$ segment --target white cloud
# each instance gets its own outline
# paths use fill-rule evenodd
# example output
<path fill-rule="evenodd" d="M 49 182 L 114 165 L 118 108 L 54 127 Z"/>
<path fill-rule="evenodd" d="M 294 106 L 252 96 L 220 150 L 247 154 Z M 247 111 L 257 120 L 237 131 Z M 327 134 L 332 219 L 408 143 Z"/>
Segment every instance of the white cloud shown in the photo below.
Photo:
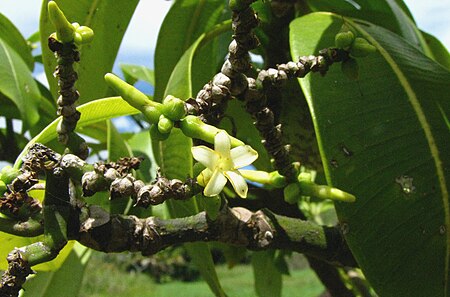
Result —
<path fill-rule="evenodd" d="M 140 1 L 134 15 L 131 20 L 123 41 L 123 49 L 126 50 L 140 51 L 140 52 L 144 51 L 148 52 L 153 51 L 156 43 L 159 29 L 163 21 L 164 17 L 167 13 L 172 3 L 171 1 L 160 1 L 151 0 L 149 1 Z"/>
<path fill-rule="evenodd" d="M 30 0 L 0 0 L 0 12 L 12 21 L 18 28 L 23 35 L 27 37 L 34 33 L 38 30 L 39 26 L 39 18 L 42 1 Z"/>

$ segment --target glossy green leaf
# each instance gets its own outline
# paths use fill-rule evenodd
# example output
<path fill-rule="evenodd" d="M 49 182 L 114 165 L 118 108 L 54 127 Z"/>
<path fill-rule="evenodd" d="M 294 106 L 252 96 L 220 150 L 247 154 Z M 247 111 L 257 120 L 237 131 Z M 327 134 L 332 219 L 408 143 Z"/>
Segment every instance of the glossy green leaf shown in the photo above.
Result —
<path fill-rule="evenodd" d="M 166 16 L 160 29 L 158 36 L 157 45 L 155 51 L 155 100 L 161 101 L 170 77 L 178 61 L 189 47 L 198 39 L 201 34 L 210 30 L 214 25 L 220 21 L 221 16 L 225 3 L 223 0 L 180 0 L 175 2 Z"/>
<path fill-rule="evenodd" d="M 226 20 L 226 21 L 219 23 L 208 31 L 204 39 L 203 43 L 200 44 L 196 52 L 192 62 L 192 82 L 193 96 L 204 87 L 203 86 L 211 80 L 215 74 L 219 72 L 225 60 L 225 57 L 228 52 L 228 48 L 230 41 L 230 35 L 232 34 L 231 25 L 231 20 Z M 230 13 L 224 9 L 223 10 L 229 18 Z"/>
<path fill-rule="evenodd" d="M 446 47 L 434 36 L 428 33 L 422 31 L 422 34 L 432 54 L 432 58 L 443 66 L 448 69 L 450 69 L 450 55 Z"/>
<path fill-rule="evenodd" d="M 65 14 L 67 18 L 70 22 L 77 22 L 81 25 L 88 26 L 93 29 L 95 35 L 92 42 L 81 47 L 80 52 L 80 61 L 77 67 L 78 76 L 77 87 L 80 93 L 80 103 L 85 103 L 94 99 L 105 97 L 109 94 L 107 85 L 104 81 L 104 74 L 112 71 L 113 66 L 119 47 L 132 15 L 139 1 L 138 0 L 122 1 L 105 0 L 101 1 L 79 0 L 81 1 L 63 0 L 56 0 L 57 4 Z M 56 99 L 57 84 L 56 80 L 53 76 L 56 64 L 54 54 L 44 45 L 42 49 L 43 62 L 47 78 L 53 95 Z M 47 1 L 43 1 L 40 20 L 41 44 L 46 45 L 48 36 L 55 30 L 48 17 L 47 8 Z"/>
<path fill-rule="evenodd" d="M 91 254 L 91 250 L 76 242 L 67 258 L 58 270 L 50 272 L 40 272 L 28 279 L 24 286 L 24 290 L 21 296 L 24 297 L 60 297 L 63 291 L 65 296 L 78 296 L 80 291 L 85 269 Z"/>
<path fill-rule="evenodd" d="M 397 4 L 410 19 L 415 23 L 416 23 L 412 14 L 405 2 L 402 0 L 395 0 L 395 1 Z"/>
<path fill-rule="evenodd" d="M 116 117 L 140 113 L 137 109 L 133 108 L 120 97 L 110 97 L 108 98 L 99 99 L 85 104 L 78 107 L 77 110 L 81 112 L 81 117 L 77 124 L 77 130 L 75 131 L 83 132 L 83 127 L 99 122 Z M 56 130 L 57 125 L 61 120 L 61 116 L 51 123 L 36 136 L 32 139 L 30 141 L 16 160 L 15 165 L 16 169 L 21 163 L 21 159 L 32 145 L 36 143 L 40 143 L 44 144 L 56 138 L 57 135 Z"/>
<path fill-rule="evenodd" d="M 333 66 L 325 77 L 310 75 L 300 81 L 312 113 L 327 180 L 332 185 L 354 194 L 357 198 L 356 203 L 335 203 L 341 226 L 351 249 L 368 280 L 380 296 L 440 296 L 445 297 L 449 295 L 450 236 L 449 181 L 450 148 L 448 119 L 450 111 L 450 73 L 393 33 L 370 23 L 347 20 L 355 30 L 377 48 L 378 52 L 358 61 L 360 71 L 359 80 L 348 80 L 341 72 L 338 66 Z M 334 35 L 339 31 L 343 21 L 340 16 L 327 13 L 315 13 L 296 20 L 290 26 L 291 51 L 294 57 L 314 53 L 319 49 L 333 44 Z"/>
<path fill-rule="evenodd" d="M 419 49 L 428 54 L 429 50 L 424 42 L 420 32 L 416 26 L 413 20 L 410 16 L 411 15 L 402 1 L 396 0 L 380 0 L 376 1 L 364 0 L 354 0 L 350 1 L 342 0 L 308 0 L 307 2 L 314 11 L 327 11 L 340 14 L 344 16 L 353 17 L 371 22 L 388 29 L 403 37 Z"/>
<path fill-rule="evenodd" d="M 178 129 L 173 129 L 168 139 L 164 141 L 154 141 L 154 151 L 157 151 L 157 157 L 162 172 L 168 178 L 176 178 L 184 181 L 188 176 L 192 176 L 192 169 L 193 161 L 191 153 L 192 139 L 187 137 Z M 184 54 L 174 69 L 167 84 L 165 95 L 169 94 L 181 98 L 188 98 L 192 96 L 191 75 L 191 70 L 192 60 L 198 45 L 203 39 L 205 35 L 201 35 Z M 207 243 L 198 242 L 194 243 L 184 244 L 187 251 L 203 277 L 213 292 L 217 296 L 226 296 L 220 284 L 217 276 L 209 247 Z M 170 213 L 172 217 L 185 217 L 195 214 L 199 212 L 198 204 L 195 197 L 185 201 L 181 201 L 169 200 L 166 202 Z"/>
<path fill-rule="evenodd" d="M 246 112 L 242 102 L 237 100 L 231 100 L 228 104 L 226 112 L 226 117 L 221 121 L 220 128 L 230 131 L 236 130 L 236 137 L 254 148 L 258 153 L 258 159 L 253 164 L 257 169 L 271 171 L 273 170 L 272 166 L 270 162 L 270 158 L 261 141 L 261 138 L 258 131 L 253 123 L 254 121 L 250 114 Z"/>
<path fill-rule="evenodd" d="M 33 70 L 34 66 L 34 62 L 33 57 L 31 54 L 31 50 L 27 42 L 24 38 L 20 32 L 15 26 L 7 17 L 0 13 L 0 38 L 12 48 L 22 59 L 31 71 Z"/>
<path fill-rule="evenodd" d="M 202 41 L 205 36 L 205 33 L 197 39 L 183 55 L 180 60 L 175 67 L 173 71 L 167 84 L 166 90 L 163 97 L 170 95 L 180 98 L 186 99 L 192 96 L 192 70 L 191 72 L 192 65 L 192 61 L 196 51 L 199 45 Z"/>
<path fill-rule="evenodd" d="M 256 252 L 252 253 L 252 261 L 251 261 L 253 268 L 255 283 L 255 291 L 259 297 L 277 297 L 281 296 L 282 282 L 282 275 L 278 270 L 274 263 L 275 259 L 275 250 L 269 250 L 267 251 Z"/>
<path fill-rule="evenodd" d="M 290 81 L 280 90 L 281 94 L 281 103 L 280 122 L 282 126 L 284 143 L 291 145 L 290 152 L 290 156 L 294 162 L 300 162 L 302 166 L 305 166 L 320 171 L 322 167 L 320 157 L 319 151 L 310 112 L 304 95 L 296 81 Z"/>
<path fill-rule="evenodd" d="M 20 112 L 20 116 L 24 120 L 26 127 L 30 127 L 39 120 L 39 115 L 37 111 L 40 94 L 37 86 L 33 78 L 30 70 L 19 54 L 9 46 L 10 45 L 0 38 L 0 93 L 12 101 L 16 105 Z"/>
<path fill-rule="evenodd" d="M 156 162 L 153 155 L 152 145 L 150 136 L 148 130 L 144 130 L 138 133 L 134 133 L 131 138 L 127 139 L 128 145 L 132 148 L 132 152 L 134 156 L 144 158 L 137 172 L 138 176 L 146 182 L 150 182 L 155 175 L 156 171 Z"/>
<path fill-rule="evenodd" d="M 134 84 L 138 81 L 143 81 L 148 83 L 153 86 L 155 85 L 154 71 L 142 65 L 128 64 L 120 64 L 121 71 L 123 72 L 125 80 L 130 84 Z"/>

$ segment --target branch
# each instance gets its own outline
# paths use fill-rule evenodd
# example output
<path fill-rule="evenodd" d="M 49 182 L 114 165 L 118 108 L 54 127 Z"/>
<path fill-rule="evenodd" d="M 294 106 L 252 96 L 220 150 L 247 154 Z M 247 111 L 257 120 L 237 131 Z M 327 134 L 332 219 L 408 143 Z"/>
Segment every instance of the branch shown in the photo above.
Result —
<path fill-rule="evenodd" d="M 43 221 L 40 216 L 35 216 L 37 217 L 31 218 L 23 222 L 8 218 L 0 217 L 0 231 L 18 236 L 25 237 L 33 237 L 44 234 Z"/>
<path fill-rule="evenodd" d="M 140 219 L 134 216 L 111 215 L 95 205 L 83 210 L 84 215 L 80 216 L 80 230 L 73 230 L 69 235 L 69 239 L 74 239 L 86 246 L 106 253 L 127 251 L 140 252 L 144 255 L 154 254 L 171 245 L 189 242 L 204 241 L 217 241 L 246 248 L 252 250 L 279 249 L 287 249 L 313 256 L 334 265 L 355 266 L 357 265 L 338 228 L 321 226 L 305 221 L 277 215 L 267 210 L 252 212 L 244 208 L 232 208 L 224 207 L 215 220 L 211 220 L 205 212 L 189 217 L 176 219 L 164 220 L 154 217 Z"/>

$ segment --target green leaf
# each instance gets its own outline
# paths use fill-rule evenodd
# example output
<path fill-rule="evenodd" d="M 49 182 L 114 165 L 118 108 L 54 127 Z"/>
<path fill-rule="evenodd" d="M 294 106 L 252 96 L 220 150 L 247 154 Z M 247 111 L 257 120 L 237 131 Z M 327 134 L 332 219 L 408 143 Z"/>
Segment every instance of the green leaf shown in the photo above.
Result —
<path fill-rule="evenodd" d="M 319 151 L 310 112 L 304 95 L 296 81 L 288 81 L 280 91 L 282 95 L 281 98 L 281 105 L 280 122 L 282 125 L 284 143 L 291 145 L 290 154 L 294 162 L 299 162 L 304 166 L 320 171 L 322 167 Z"/>
<path fill-rule="evenodd" d="M 128 145 L 132 148 L 132 152 L 134 156 L 139 157 L 143 157 L 144 159 L 141 163 L 139 170 L 137 171 L 138 177 L 142 179 L 147 182 L 150 182 L 155 175 L 156 171 L 156 162 L 153 153 L 151 140 L 149 131 L 145 130 L 138 133 L 134 133 L 131 138 L 127 139 Z"/>
<path fill-rule="evenodd" d="M 2 14 L 0 12 L 0 38 L 14 50 L 22 59 L 28 67 L 30 71 L 33 71 L 34 65 L 34 60 L 27 42 L 24 38 L 20 32 L 10 20 Z"/>
<path fill-rule="evenodd" d="M 395 1 L 397 4 L 410 19 L 416 24 L 416 23 L 412 14 L 408 7 L 403 0 L 395 0 Z"/>
<path fill-rule="evenodd" d="M 191 72 L 192 65 L 192 61 L 195 53 L 199 45 L 202 41 L 205 36 L 205 33 L 197 39 L 183 55 L 180 60 L 175 67 L 173 71 L 167 84 L 166 90 L 164 94 L 164 97 L 171 95 L 179 98 L 186 99 L 192 96 L 192 70 Z"/>
<path fill-rule="evenodd" d="M 234 136 L 258 151 L 258 159 L 253 164 L 257 169 L 261 170 L 272 171 L 273 168 L 270 162 L 270 158 L 266 150 L 261 142 L 261 138 L 258 131 L 253 123 L 254 121 L 248 112 L 246 112 L 242 102 L 237 100 L 231 100 L 228 104 L 226 112 L 226 117 L 221 121 L 220 128 L 230 131 L 236 130 L 237 134 L 232 136 Z"/>
<path fill-rule="evenodd" d="M 37 86 L 33 78 L 30 70 L 22 58 L 3 39 L 0 39 L 0 93 L 2 94 L 12 101 L 16 105 L 20 112 L 21 117 L 24 121 L 26 127 L 30 127 L 36 123 L 39 119 L 39 115 L 37 111 L 40 94 Z"/>
<path fill-rule="evenodd" d="M 450 69 L 450 55 L 446 47 L 434 36 L 428 33 L 421 31 L 426 43 L 428 46 L 432 54 L 432 58 L 443 66 L 448 69 Z"/>
<path fill-rule="evenodd" d="M 78 1 L 66 0 L 56 0 L 58 5 L 64 13 L 70 22 L 77 22 L 81 25 L 87 26 L 93 29 L 95 35 L 93 41 L 87 45 L 83 45 L 80 50 L 80 61 L 77 70 L 78 76 L 77 87 L 80 94 L 79 103 L 85 103 L 94 99 L 105 97 L 108 95 L 108 88 L 103 78 L 105 73 L 111 72 L 119 47 L 132 15 L 138 3 L 138 0 L 122 1 L 105 0 L 101 1 L 82 0 Z M 42 46 L 42 57 L 46 75 L 54 98 L 57 98 L 57 84 L 56 80 L 53 76 L 56 64 L 56 60 L 53 53 L 46 46 Z M 48 36 L 55 30 L 48 17 L 47 6 L 47 1 L 43 1 L 40 20 L 41 44 L 46 45 Z"/>
<path fill-rule="evenodd" d="M 255 283 L 255 291 L 259 297 L 277 297 L 281 296 L 282 282 L 282 275 L 278 270 L 274 263 L 275 259 L 275 250 L 264 251 L 256 252 L 252 253 L 252 261 L 251 261 L 253 268 Z"/>
<path fill-rule="evenodd" d="M 364 22 L 346 20 L 360 34 L 376 47 L 378 52 L 358 61 L 360 68 L 359 80 L 352 81 L 343 76 L 338 66 L 331 69 L 324 78 L 312 75 L 300 80 L 314 120 L 326 176 L 329 183 L 355 195 L 357 199 L 355 203 L 335 203 L 341 226 L 350 247 L 365 275 L 380 296 L 448 296 L 450 292 L 449 284 L 450 238 L 449 180 L 450 149 L 448 120 L 450 109 L 450 73 L 396 35 L 378 26 Z M 317 13 L 295 20 L 290 27 L 291 52 L 294 57 L 314 53 L 319 49 L 333 44 L 333 37 L 342 25 L 342 17 L 331 14 Z"/>
<path fill-rule="evenodd" d="M 146 67 L 141 65 L 129 64 L 125 64 L 121 63 L 120 66 L 122 72 L 123 72 L 126 82 L 132 85 L 138 81 L 143 81 L 148 83 L 153 86 L 155 85 L 154 71 Z"/>
<path fill-rule="evenodd" d="M 157 151 L 157 157 L 162 173 L 168 178 L 175 178 L 185 180 L 187 176 L 192 176 L 192 168 L 193 164 L 191 151 L 192 143 L 192 139 L 187 137 L 178 129 L 173 129 L 168 139 L 164 141 L 154 141 L 153 147 L 155 152 Z M 181 98 L 188 98 L 192 96 L 191 75 L 191 69 L 192 61 L 195 51 L 205 35 L 203 34 L 196 40 L 184 54 L 174 69 L 167 84 L 165 95 L 172 95 Z M 217 276 L 209 247 L 207 243 L 198 242 L 184 245 L 193 261 L 199 270 L 202 276 L 216 296 L 226 296 L 220 284 Z M 170 213 L 172 217 L 185 217 L 190 216 L 199 212 L 198 203 L 194 197 L 187 201 L 176 201 L 171 199 L 166 202 Z"/>
<path fill-rule="evenodd" d="M 116 117 L 140 113 L 137 109 L 133 108 L 120 97 L 110 97 L 108 98 L 99 99 L 85 104 L 78 107 L 77 110 L 81 112 L 81 117 L 77 124 L 77 131 L 83 133 L 83 127 L 99 122 Z M 56 138 L 57 135 L 56 130 L 57 125 L 61 120 L 61 116 L 51 123 L 32 139 L 30 141 L 21 153 L 16 160 L 15 165 L 16 169 L 20 166 L 22 157 L 26 154 L 31 146 L 36 143 L 40 143 L 44 144 Z"/>
<path fill-rule="evenodd" d="M 122 157 L 131 157 L 132 153 L 131 149 L 114 126 L 112 122 L 109 119 L 107 122 L 107 143 L 108 157 L 108 161 L 116 161 Z"/>
<path fill-rule="evenodd" d="M 179 0 L 174 3 L 165 18 L 159 32 L 155 54 L 155 100 L 161 101 L 169 79 L 178 61 L 188 48 L 205 32 L 209 31 L 214 25 L 220 21 L 221 15 L 225 5 L 223 0 Z"/>
<path fill-rule="evenodd" d="M 91 250 L 78 243 L 76 243 L 67 258 L 62 265 L 57 271 L 49 272 L 40 272 L 26 281 L 22 297 L 59 297 L 63 291 L 65 296 L 78 296 L 80 291 L 85 269 L 91 254 Z"/>
<path fill-rule="evenodd" d="M 346 16 L 365 20 L 384 27 L 394 32 L 403 37 L 418 48 L 428 54 L 428 47 L 423 43 L 423 39 L 420 32 L 416 26 L 413 19 L 410 17 L 410 13 L 405 6 L 406 5 L 399 0 L 381 0 L 377 1 L 361 0 L 348 1 L 344 0 L 337 1 L 333 0 L 307 0 L 308 3 L 313 10 L 318 11 L 328 11 Z"/>

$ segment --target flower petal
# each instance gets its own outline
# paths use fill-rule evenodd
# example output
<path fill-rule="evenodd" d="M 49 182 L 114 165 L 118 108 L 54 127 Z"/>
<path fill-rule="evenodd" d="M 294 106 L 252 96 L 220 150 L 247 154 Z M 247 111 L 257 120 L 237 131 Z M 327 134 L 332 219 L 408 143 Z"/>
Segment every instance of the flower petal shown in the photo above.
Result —
<path fill-rule="evenodd" d="M 225 176 L 229 179 L 235 191 L 241 198 L 245 198 L 247 197 L 248 187 L 246 182 L 242 175 L 236 170 L 232 170 L 234 171 L 226 171 L 224 172 Z"/>
<path fill-rule="evenodd" d="M 220 132 L 215 135 L 214 142 L 214 147 L 215 151 L 223 157 L 226 158 L 230 156 L 230 151 L 231 145 L 230 138 L 227 132 L 223 130 L 220 131 Z"/>
<path fill-rule="evenodd" d="M 205 187 L 208 183 L 211 178 L 213 173 L 210 169 L 206 168 L 197 176 L 197 181 L 201 186 Z"/>
<path fill-rule="evenodd" d="M 251 146 L 247 145 L 243 146 L 241 146 L 233 148 L 230 153 L 234 166 L 235 169 L 241 168 L 245 166 L 249 165 L 255 161 L 258 157 L 258 153 Z"/>
<path fill-rule="evenodd" d="M 223 175 L 221 171 L 217 170 L 215 170 L 204 190 L 204 195 L 210 197 L 218 195 L 223 189 L 227 181 L 226 177 Z"/>
<path fill-rule="evenodd" d="M 194 158 L 196 160 L 208 168 L 212 171 L 214 171 L 215 166 L 216 166 L 219 159 L 219 155 L 213 150 L 205 146 L 196 146 L 191 148 L 191 151 Z"/>

